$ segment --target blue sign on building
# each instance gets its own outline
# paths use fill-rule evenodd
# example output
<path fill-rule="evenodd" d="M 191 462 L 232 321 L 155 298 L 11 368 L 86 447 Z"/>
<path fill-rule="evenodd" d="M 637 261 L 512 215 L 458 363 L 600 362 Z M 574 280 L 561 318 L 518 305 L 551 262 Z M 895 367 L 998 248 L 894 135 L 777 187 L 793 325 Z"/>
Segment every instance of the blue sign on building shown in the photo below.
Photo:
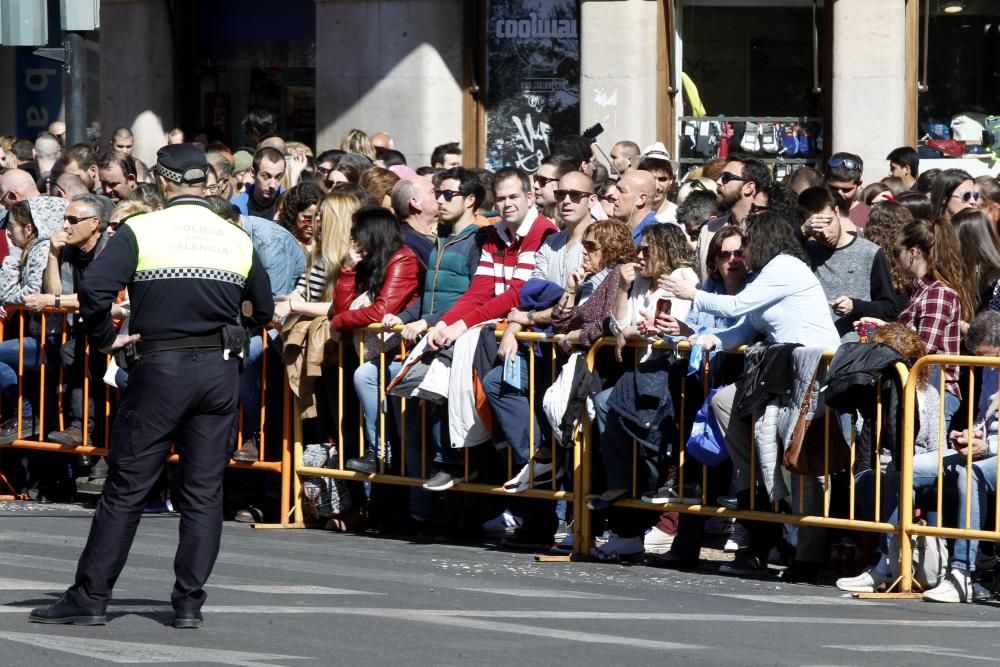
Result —
<path fill-rule="evenodd" d="M 15 65 L 17 93 L 17 136 L 33 140 L 39 132 L 46 130 L 49 124 L 58 118 L 63 98 L 63 82 L 62 65 L 58 62 L 32 54 L 33 47 L 17 47 Z"/>

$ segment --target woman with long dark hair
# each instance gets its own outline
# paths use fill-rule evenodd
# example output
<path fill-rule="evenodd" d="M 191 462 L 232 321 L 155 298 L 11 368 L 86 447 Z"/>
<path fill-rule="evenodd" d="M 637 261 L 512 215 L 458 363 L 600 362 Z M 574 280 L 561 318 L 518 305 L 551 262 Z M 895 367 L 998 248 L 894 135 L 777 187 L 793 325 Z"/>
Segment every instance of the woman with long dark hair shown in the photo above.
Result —
<path fill-rule="evenodd" d="M 971 297 L 974 314 L 980 312 L 988 306 L 1000 279 L 1000 239 L 989 215 L 981 209 L 967 209 L 954 216 L 952 222 L 962 254 L 963 264 L 963 281 L 965 292 Z M 963 319 L 963 334 L 969 320 Z"/>
<path fill-rule="evenodd" d="M 284 197 L 277 222 L 292 234 L 300 244 L 306 254 L 310 254 L 314 233 L 314 219 L 317 208 L 325 193 L 312 181 L 304 181 L 289 189 Z"/>
<path fill-rule="evenodd" d="M 946 169 L 941 172 L 935 180 L 930 195 L 934 218 L 941 217 L 949 218 L 965 209 L 978 207 L 979 193 L 974 180 L 966 171 L 959 169 Z"/>
<path fill-rule="evenodd" d="M 419 296 L 419 289 L 423 282 L 423 270 L 417 256 L 403 241 L 402 233 L 394 215 L 382 207 L 367 207 L 354 213 L 350 249 L 335 285 L 332 326 L 336 335 L 380 323 L 386 314 L 398 314 Z M 348 460 L 344 467 L 360 472 L 371 473 L 377 469 L 378 434 L 377 425 L 380 378 L 378 359 L 379 345 L 376 338 L 374 345 L 366 344 L 361 364 L 354 375 L 355 390 L 362 404 L 367 448 L 365 456 Z M 400 361 L 393 361 L 386 366 L 390 376 L 398 372 Z"/>

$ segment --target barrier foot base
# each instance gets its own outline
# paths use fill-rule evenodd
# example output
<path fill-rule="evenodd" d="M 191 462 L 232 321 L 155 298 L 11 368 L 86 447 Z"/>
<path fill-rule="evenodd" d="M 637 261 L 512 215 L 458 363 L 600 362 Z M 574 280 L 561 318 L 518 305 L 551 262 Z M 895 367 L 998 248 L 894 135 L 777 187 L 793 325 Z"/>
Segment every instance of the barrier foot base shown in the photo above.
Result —
<path fill-rule="evenodd" d="M 301 529 L 306 528 L 306 523 L 292 523 L 284 524 L 276 523 L 270 524 L 254 523 L 249 526 L 255 530 L 286 529 Z"/>
<path fill-rule="evenodd" d="M 538 554 L 534 556 L 534 562 L 553 563 L 580 562 L 584 562 L 589 560 L 587 556 L 574 554 L 568 555 L 560 555 Z"/>
<path fill-rule="evenodd" d="M 916 592 L 904 593 L 906 592 L 889 592 L 877 593 L 879 592 L 863 593 L 853 593 L 852 596 L 857 599 L 894 600 L 907 599 L 922 599 L 922 593 Z"/>

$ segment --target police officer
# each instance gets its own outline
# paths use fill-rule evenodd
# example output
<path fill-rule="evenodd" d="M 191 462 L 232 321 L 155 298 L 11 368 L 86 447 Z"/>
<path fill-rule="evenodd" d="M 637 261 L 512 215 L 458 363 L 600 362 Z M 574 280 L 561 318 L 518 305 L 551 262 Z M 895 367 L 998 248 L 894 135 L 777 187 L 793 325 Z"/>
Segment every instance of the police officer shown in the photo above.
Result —
<path fill-rule="evenodd" d="M 31 611 L 32 622 L 85 625 L 105 625 L 105 609 L 131 546 L 146 499 L 159 477 L 172 444 L 176 444 L 180 455 L 180 490 L 175 502 L 180 512 L 179 541 L 174 564 L 176 578 L 172 596 L 175 628 L 196 628 L 202 625 L 201 609 L 206 597 L 204 586 L 218 554 L 222 528 L 222 480 L 238 417 L 238 356 L 242 348 L 243 325 L 247 320 L 264 325 L 274 314 L 269 281 L 255 254 L 248 234 L 212 213 L 201 196 L 208 171 L 205 152 L 190 144 L 167 145 L 158 152 L 155 174 L 168 203 L 165 209 L 128 220 L 89 269 L 79 289 L 80 312 L 94 346 L 104 352 L 122 350 L 130 366 L 130 385 L 115 417 L 109 450 L 109 473 L 72 586 L 55 604 Z M 116 336 L 109 310 L 120 290 L 127 285 L 131 302 L 130 336 Z"/>

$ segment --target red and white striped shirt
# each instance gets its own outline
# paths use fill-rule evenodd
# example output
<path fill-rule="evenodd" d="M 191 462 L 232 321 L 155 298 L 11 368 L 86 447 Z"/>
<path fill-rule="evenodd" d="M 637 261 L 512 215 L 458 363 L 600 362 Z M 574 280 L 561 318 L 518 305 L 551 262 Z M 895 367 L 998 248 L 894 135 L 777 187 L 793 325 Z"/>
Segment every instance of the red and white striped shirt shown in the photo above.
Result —
<path fill-rule="evenodd" d="M 535 255 L 548 235 L 557 231 L 556 225 L 532 208 L 512 238 L 504 222 L 498 223 L 492 227 L 483 245 L 480 260 L 469 289 L 442 317 L 441 321 L 448 325 L 461 320 L 470 327 L 488 320 L 506 317 L 510 310 L 518 306 L 520 289 L 531 276 L 535 263 Z"/>

